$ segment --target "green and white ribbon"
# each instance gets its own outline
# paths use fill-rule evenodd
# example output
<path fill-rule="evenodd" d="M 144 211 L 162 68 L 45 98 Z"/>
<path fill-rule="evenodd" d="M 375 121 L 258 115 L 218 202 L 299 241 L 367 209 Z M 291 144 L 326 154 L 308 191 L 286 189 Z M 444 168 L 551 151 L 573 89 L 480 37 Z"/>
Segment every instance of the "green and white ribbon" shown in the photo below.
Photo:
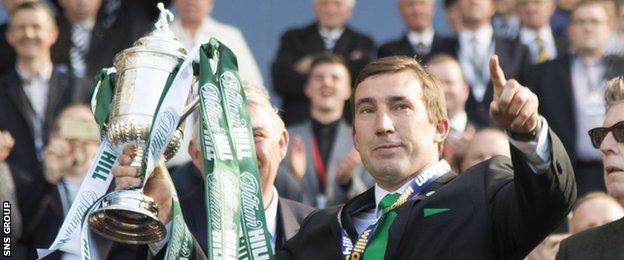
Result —
<path fill-rule="evenodd" d="M 113 178 L 111 171 L 120 152 L 114 148 L 106 137 L 102 141 L 98 152 L 82 182 L 79 190 L 52 245 L 47 249 L 37 249 L 39 259 L 59 250 L 78 255 L 82 252 L 80 244 L 81 238 L 81 228 L 88 214 L 92 211 L 92 207 L 99 199 L 105 195 Z M 107 89 L 106 92 L 115 88 L 110 78 L 114 76 L 115 70 L 103 69 L 95 81 L 96 89 Z M 102 104 L 97 100 L 97 93 L 92 102 L 93 105 Z M 110 100 L 106 101 L 102 101 L 110 104 Z"/>
<path fill-rule="evenodd" d="M 206 202 L 208 230 L 208 258 L 213 259 L 274 259 L 265 218 L 250 120 L 245 97 L 239 79 L 236 58 L 229 48 L 212 38 L 209 43 L 201 46 L 199 73 L 199 87 L 201 131 L 200 137 L 204 160 L 204 173 L 206 173 Z M 216 74 L 210 65 L 210 61 L 217 61 Z"/>

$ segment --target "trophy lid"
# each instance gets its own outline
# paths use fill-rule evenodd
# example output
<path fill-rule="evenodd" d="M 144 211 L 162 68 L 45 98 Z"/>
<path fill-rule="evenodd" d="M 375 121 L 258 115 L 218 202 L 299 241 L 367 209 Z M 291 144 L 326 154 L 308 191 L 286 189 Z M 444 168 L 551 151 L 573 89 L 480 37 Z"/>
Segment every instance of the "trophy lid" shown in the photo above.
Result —
<path fill-rule="evenodd" d="M 169 28 L 169 23 L 173 21 L 174 16 L 170 11 L 165 8 L 163 3 L 158 3 L 157 6 L 160 11 L 160 15 L 158 21 L 154 24 L 155 30 L 137 40 L 131 48 L 127 49 L 122 52 L 132 52 L 139 51 L 137 52 L 151 51 L 176 56 L 174 57 L 185 59 L 187 54 L 185 48 L 181 42 L 179 42 Z"/>

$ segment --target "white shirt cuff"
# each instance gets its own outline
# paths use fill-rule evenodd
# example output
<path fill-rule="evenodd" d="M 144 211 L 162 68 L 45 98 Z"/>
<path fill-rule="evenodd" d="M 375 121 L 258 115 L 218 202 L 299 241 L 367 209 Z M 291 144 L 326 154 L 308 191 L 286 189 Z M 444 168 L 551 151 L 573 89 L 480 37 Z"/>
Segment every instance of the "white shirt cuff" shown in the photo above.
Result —
<path fill-rule="evenodd" d="M 173 221 L 169 221 L 165 226 L 166 230 L 166 237 L 163 239 L 157 242 L 148 245 L 151 252 L 153 256 L 156 256 L 169 241 L 171 236 L 172 222 Z"/>
<path fill-rule="evenodd" d="M 520 151 L 524 154 L 527 159 L 529 165 L 533 171 L 537 174 L 547 171 L 551 161 L 551 150 L 548 133 L 549 129 L 547 121 L 540 115 L 541 128 L 537 138 L 537 140 L 529 141 L 523 141 L 515 140 L 510 137 L 509 142 Z"/>

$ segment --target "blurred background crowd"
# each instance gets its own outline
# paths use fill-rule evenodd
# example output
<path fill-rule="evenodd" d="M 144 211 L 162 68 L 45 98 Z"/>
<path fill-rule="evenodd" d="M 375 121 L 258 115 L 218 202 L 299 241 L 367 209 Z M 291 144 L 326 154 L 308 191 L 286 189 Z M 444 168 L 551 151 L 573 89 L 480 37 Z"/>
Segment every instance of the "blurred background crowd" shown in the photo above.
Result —
<path fill-rule="evenodd" d="M 232 49 L 238 57 L 241 80 L 266 86 L 288 129 L 290 142 L 286 158 L 281 164 L 275 185 L 280 195 L 317 208 L 340 204 L 375 184 L 362 166 L 358 152 L 353 147 L 351 135 L 351 110 L 348 103 L 352 85 L 361 69 L 375 57 L 403 55 L 418 59 L 444 90 L 451 129 L 443 149 L 444 156 L 458 173 L 495 155 L 510 156 L 507 135 L 493 124 L 488 114 L 492 93 L 488 64 L 489 57 L 496 54 L 507 77 L 514 78 L 537 94 L 540 100 L 540 113 L 562 140 L 574 166 L 580 199 L 568 221 L 536 248 L 528 259 L 553 259 L 559 241 L 572 233 L 623 217 L 624 195 L 617 199 L 606 194 L 600 150 L 593 147 L 586 131 L 602 124 L 605 112 L 603 93 L 608 80 L 624 73 L 624 0 L 433 0 L 357 1 L 353 0 L 261 1 L 164 0 L 177 16 L 170 29 L 188 50 L 214 36 Z M 35 248 L 47 248 L 53 240 L 99 145 L 99 132 L 88 105 L 92 90 L 91 80 L 101 68 L 113 66 L 114 56 L 152 29 L 158 14 L 155 0 L 2 0 L 0 19 L 0 198 L 10 201 L 15 209 L 13 235 L 19 246 L 18 256 L 33 258 Z M 187 151 L 192 124 L 186 124 L 186 144 L 167 165 L 172 173 L 192 160 Z M 78 257 L 65 254 L 62 259 Z"/>

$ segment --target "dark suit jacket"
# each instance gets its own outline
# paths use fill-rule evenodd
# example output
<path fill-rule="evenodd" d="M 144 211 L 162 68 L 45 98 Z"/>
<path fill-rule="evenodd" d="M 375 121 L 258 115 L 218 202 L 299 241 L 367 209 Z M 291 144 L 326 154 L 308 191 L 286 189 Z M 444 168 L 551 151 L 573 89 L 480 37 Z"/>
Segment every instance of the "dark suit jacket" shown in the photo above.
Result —
<path fill-rule="evenodd" d="M 200 173 L 192 163 L 188 163 L 171 175 L 178 194 L 185 221 L 190 231 L 194 237 L 194 253 L 198 256 L 207 251 L 205 247 L 207 242 L 206 233 L 207 229 L 205 203 L 205 190 L 204 181 Z M 283 198 L 279 198 L 276 227 L 276 247 L 281 248 L 284 243 L 290 238 L 295 235 L 299 228 L 299 225 L 307 215 L 311 213 L 314 209 L 303 204 Z M 147 246 L 140 247 L 135 249 L 127 245 L 115 245 L 108 258 L 111 259 L 117 259 L 122 256 L 130 256 L 137 252 L 136 259 L 144 259 L 148 252 Z M 166 248 L 163 248 L 156 257 L 157 259 L 164 254 Z"/>
<path fill-rule="evenodd" d="M 36 248 L 47 248 L 51 245 L 55 238 L 64 218 L 64 214 L 58 189 L 56 185 L 50 184 L 42 178 L 37 178 L 23 171 L 17 167 L 11 167 L 11 171 L 16 185 L 16 192 L 19 205 L 19 209 L 23 217 L 23 235 L 18 243 L 26 249 L 26 259 L 37 259 Z M 48 259 L 60 259 L 62 253 L 58 251 L 45 258 Z"/>
<path fill-rule="evenodd" d="M 451 180 L 446 174 L 420 194 L 425 194 L 434 189 L 435 193 L 428 195 L 421 195 L 398 208 L 398 214 L 390 228 L 385 259 L 522 259 L 563 220 L 576 200 L 576 191 L 571 164 L 558 138 L 550 131 L 552 154 L 551 164 L 548 171 L 536 175 L 530 168 L 520 151 L 512 147 L 512 159 L 500 155 L 477 165 Z M 298 234 L 286 243 L 283 250 L 278 253 L 279 259 L 338 259 L 343 257 L 340 251 L 341 237 L 337 214 L 341 207 L 334 207 L 312 213 L 303 223 Z M 367 209 L 374 208 L 374 188 L 346 203 L 343 210 L 341 221 L 352 239 L 356 238 L 352 218 L 355 213 Z M 425 208 L 447 208 L 451 210 L 436 215 L 424 217 Z"/>
<path fill-rule="evenodd" d="M 158 16 L 158 10 L 155 6 L 159 1 L 149 0 L 125 1 L 120 1 L 120 5 L 117 9 L 111 10 L 107 10 L 106 5 L 108 1 L 104 0 L 100 9 L 92 32 L 89 51 L 86 58 L 86 78 L 90 80 L 101 68 L 113 66 L 113 59 L 116 54 L 125 49 L 131 47 L 136 40 L 150 31 L 154 29 L 153 23 Z M 57 20 L 59 31 L 59 37 L 52 49 L 52 59 L 55 64 L 65 64 L 70 65 L 70 57 L 69 52 L 71 48 L 71 24 L 61 14 Z M 166 6 L 168 1 L 164 1 Z"/>
<path fill-rule="evenodd" d="M 5 73 L 11 69 L 15 64 L 16 55 L 14 50 L 12 46 L 8 43 L 6 38 L 6 34 L 8 27 L 8 23 L 0 24 L 0 75 Z"/>
<path fill-rule="evenodd" d="M 529 50 L 520 41 L 507 39 L 499 36 L 493 36 L 495 47 L 494 53 L 499 56 L 500 65 L 508 79 L 512 78 L 517 79 L 522 76 L 531 64 L 531 58 Z M 475 126 L 480 127 L 495 126 L 489 115 L 489 108 L 493 95 L 493 91 L 491 82 L 489 82 L 483 99 L 480 103 L 473 95 L 471 90 L 466 105 L 466 110 L 469 120 L 475 123 Z M 457 58 L 459 55 L 460 45 L 458 44 L 454 52 Z"/>
<path fill-rule="evenodd" d="M 319 33 L 317 24 L 314 23 L 302 28 L 298 28 L 287 31 L 281 38 L 280 46 L 276 57 L 272 65 L 272 83 L 275 90 L 282 98 L 283 103 L 282 108 L 284 110 L 283 119 L 287 125 L 294 123 L 301 122 L 309 117 L 309 103 L 307 98 L 304 93 L 303 88 L 307 80 L 307 76 L 297 72 L 293 68 L 297 61 L 306 56 L 325 52 L 324 43 Z M 335 44 L 332 52 L 343 57 L 347 63 L 353 80 L 364 66 L 370 61 L 374 50 L 374 45 L 371 38 L 354 30 L 347 26 L 342 34 Z"/>
<path fill-rule="evenodd" d="M 0 79 L 0 119 L 0 129 L 9 131 L 15 140 L 15 145 L 10 155 L 6 161 L 10 164 L 19 167 L 28 173 L 43 179 L 42 166 L 37 158 L 34 141 L 30 103 L 22 87 L 22 83 L 15 69 L 11 69 L 8 73 L 3 75 Z M 75 79 L 70 76 L 66 67 L 62 66 L 55 66 L 52 73 L 49 83 L 49 88 L 43 128 L 43 137 L 45 145 L 48 136 L 52 129 L 54 120 L 61 111 L 67 106 L 75 102 L 86 102 L 90 94 L 87 90 L 75 88 Z"/>
<path fill-rule="evenodd" d="M 455 55 L 455 51 L 457 47 L 458 42 L 454 39 L 441 36 L 434 32 L 434 35 L 429 53 L 424 56 L 418 56 L 412 45 L 405 34 L 400 38 L 386 43 L 381 46 L 378 51 L 378 58 L 393 56 L 403 56 L 416 57 L 417 60 L 425 62 L 432 57 L 438 54 L 447 54 L 453 56 Z"/>
<path fill-rule="evenodd" d="M 573 163 L 576 161 L 576 119 L 574 93 L 571 75 L 572 59 L 572 55 L 562 55 L 556 59 L 531 67 L 525 80 L 526 86 L 530 87 L 534 93 L 538 96 L 540 104 L 540 114 L 544 116 L 548 121 L 550 127 L 560 136 L 565 147 Z M 616 76 L 624 74 L 624 58 L 610 55 L 607 59 L 607 70 L 604 78 L 609 79 Z"/>
<path fill-rule="evenodd" d="M 613 222 L 578 233 L 562 241 L 556 259 L 559 260 L 566 260 L 605 259 L 624 259 L 624 217 Z"/>

